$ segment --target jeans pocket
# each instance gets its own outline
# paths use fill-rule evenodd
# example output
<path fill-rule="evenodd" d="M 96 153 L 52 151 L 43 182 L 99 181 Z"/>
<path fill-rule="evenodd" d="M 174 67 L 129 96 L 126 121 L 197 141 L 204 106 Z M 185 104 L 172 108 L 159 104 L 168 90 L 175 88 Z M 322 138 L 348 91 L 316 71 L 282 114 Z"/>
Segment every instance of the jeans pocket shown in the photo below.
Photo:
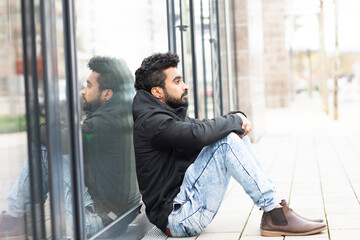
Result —
<path fill-rule="evenodd" d="M 176 197 L 173 201 L 173 209 L 171 213 L 172 215 L 176 215 L 179 214 L 182 208 L 184 203 L 186 202 L 184 201 L 183 201 L 177 198 Z"/>
<path fill-rule="evenodd" d="M 209 209 L 208 209 L 204 206 L 202 206 L 193 213 L 193 214 L 182 221 L 180 223 L 183 227 L 188 237 L 199 235 L 210 223 L 212 220 L 215 214 L 215 212 Z"/>

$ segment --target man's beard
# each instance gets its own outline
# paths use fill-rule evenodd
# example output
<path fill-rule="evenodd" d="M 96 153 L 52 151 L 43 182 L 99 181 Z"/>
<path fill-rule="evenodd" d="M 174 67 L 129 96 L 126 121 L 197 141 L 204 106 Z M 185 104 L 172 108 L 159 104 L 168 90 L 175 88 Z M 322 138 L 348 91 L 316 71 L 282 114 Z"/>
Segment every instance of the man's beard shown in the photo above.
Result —
<path fill-rule="evenodd" d="M 182 94 L 180 98 L 177 99 L 169 95 L 165 88 L 164 90 L 165 102 L 168 106 L 169 106 L 174 109 L 182 107 L 188 107 L 189 104 L 188 99 L 189 98 L 185 98 L 185 100 L 182 100 L 184 96 L 186 96 L 188 93 L 188 91 L 186 91 Z"/>
<path fill-rule="evenodd" d="M 83 111 L 84 110 L 86 112 L 95 112 L 102 104 L 101 100 L 100 99 L 100 93 L 95 99 L 89 102 L 86 101 L 84 97 Z"/>

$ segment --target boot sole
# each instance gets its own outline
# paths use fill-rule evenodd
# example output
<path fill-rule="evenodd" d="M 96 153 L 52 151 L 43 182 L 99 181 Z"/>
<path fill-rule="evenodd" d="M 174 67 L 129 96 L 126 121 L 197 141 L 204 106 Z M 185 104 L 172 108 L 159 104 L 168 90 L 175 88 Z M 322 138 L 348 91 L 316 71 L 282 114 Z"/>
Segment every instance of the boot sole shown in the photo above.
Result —
<path fill-rule="evenodd" d="M 275 231 L 261 230 L 261 235 L 264 236 L 272 237 L 281 236 L 302 236 L 315 234 L 323 231 L 327 229 L 327 226 L 324 227 L 319 229 L 317 229 L 307 232 L 297 233 L 289 232 Z"/>

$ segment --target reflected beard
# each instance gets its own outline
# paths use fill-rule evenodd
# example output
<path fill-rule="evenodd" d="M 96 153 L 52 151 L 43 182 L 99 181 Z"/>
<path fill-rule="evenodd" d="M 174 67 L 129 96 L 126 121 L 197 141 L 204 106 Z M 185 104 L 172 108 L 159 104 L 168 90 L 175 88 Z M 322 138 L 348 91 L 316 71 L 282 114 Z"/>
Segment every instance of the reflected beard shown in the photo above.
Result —
<path fill-rule="evenodd" d="M 102 104 L 101 100 L 100 99 L 100 95 L 93 100 L 89 102 L 84 98 L 84 102 L 83 109 L 85 112 L 95 112 Z"/>
<path fill-rule="evenodd" d="M 180 98 L 177 98 L 170 96 L 166 90 L 165 88 L 164 90 L 164 94 L 165 98 L 164 100 L 166 104 L 170 107 L 174 109 L 182 107 L 188 107 L 189 103 L 187 98 L 184 100 L 181 99 L 189 93 L 186 91 L 182 94 Z"/>

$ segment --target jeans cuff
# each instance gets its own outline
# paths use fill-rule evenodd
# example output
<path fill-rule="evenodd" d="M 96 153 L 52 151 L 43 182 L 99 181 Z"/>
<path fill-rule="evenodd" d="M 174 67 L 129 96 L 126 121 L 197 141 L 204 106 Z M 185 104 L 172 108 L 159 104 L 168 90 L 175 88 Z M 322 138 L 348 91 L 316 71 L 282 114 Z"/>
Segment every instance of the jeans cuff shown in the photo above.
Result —
<path fill-rule="evenodd" d="M 264 212 L 268 212 L 276 208 L 276 206 L 280 203 L 277 202 L 275 202 L 262 208 L 264 211 Z"/>

